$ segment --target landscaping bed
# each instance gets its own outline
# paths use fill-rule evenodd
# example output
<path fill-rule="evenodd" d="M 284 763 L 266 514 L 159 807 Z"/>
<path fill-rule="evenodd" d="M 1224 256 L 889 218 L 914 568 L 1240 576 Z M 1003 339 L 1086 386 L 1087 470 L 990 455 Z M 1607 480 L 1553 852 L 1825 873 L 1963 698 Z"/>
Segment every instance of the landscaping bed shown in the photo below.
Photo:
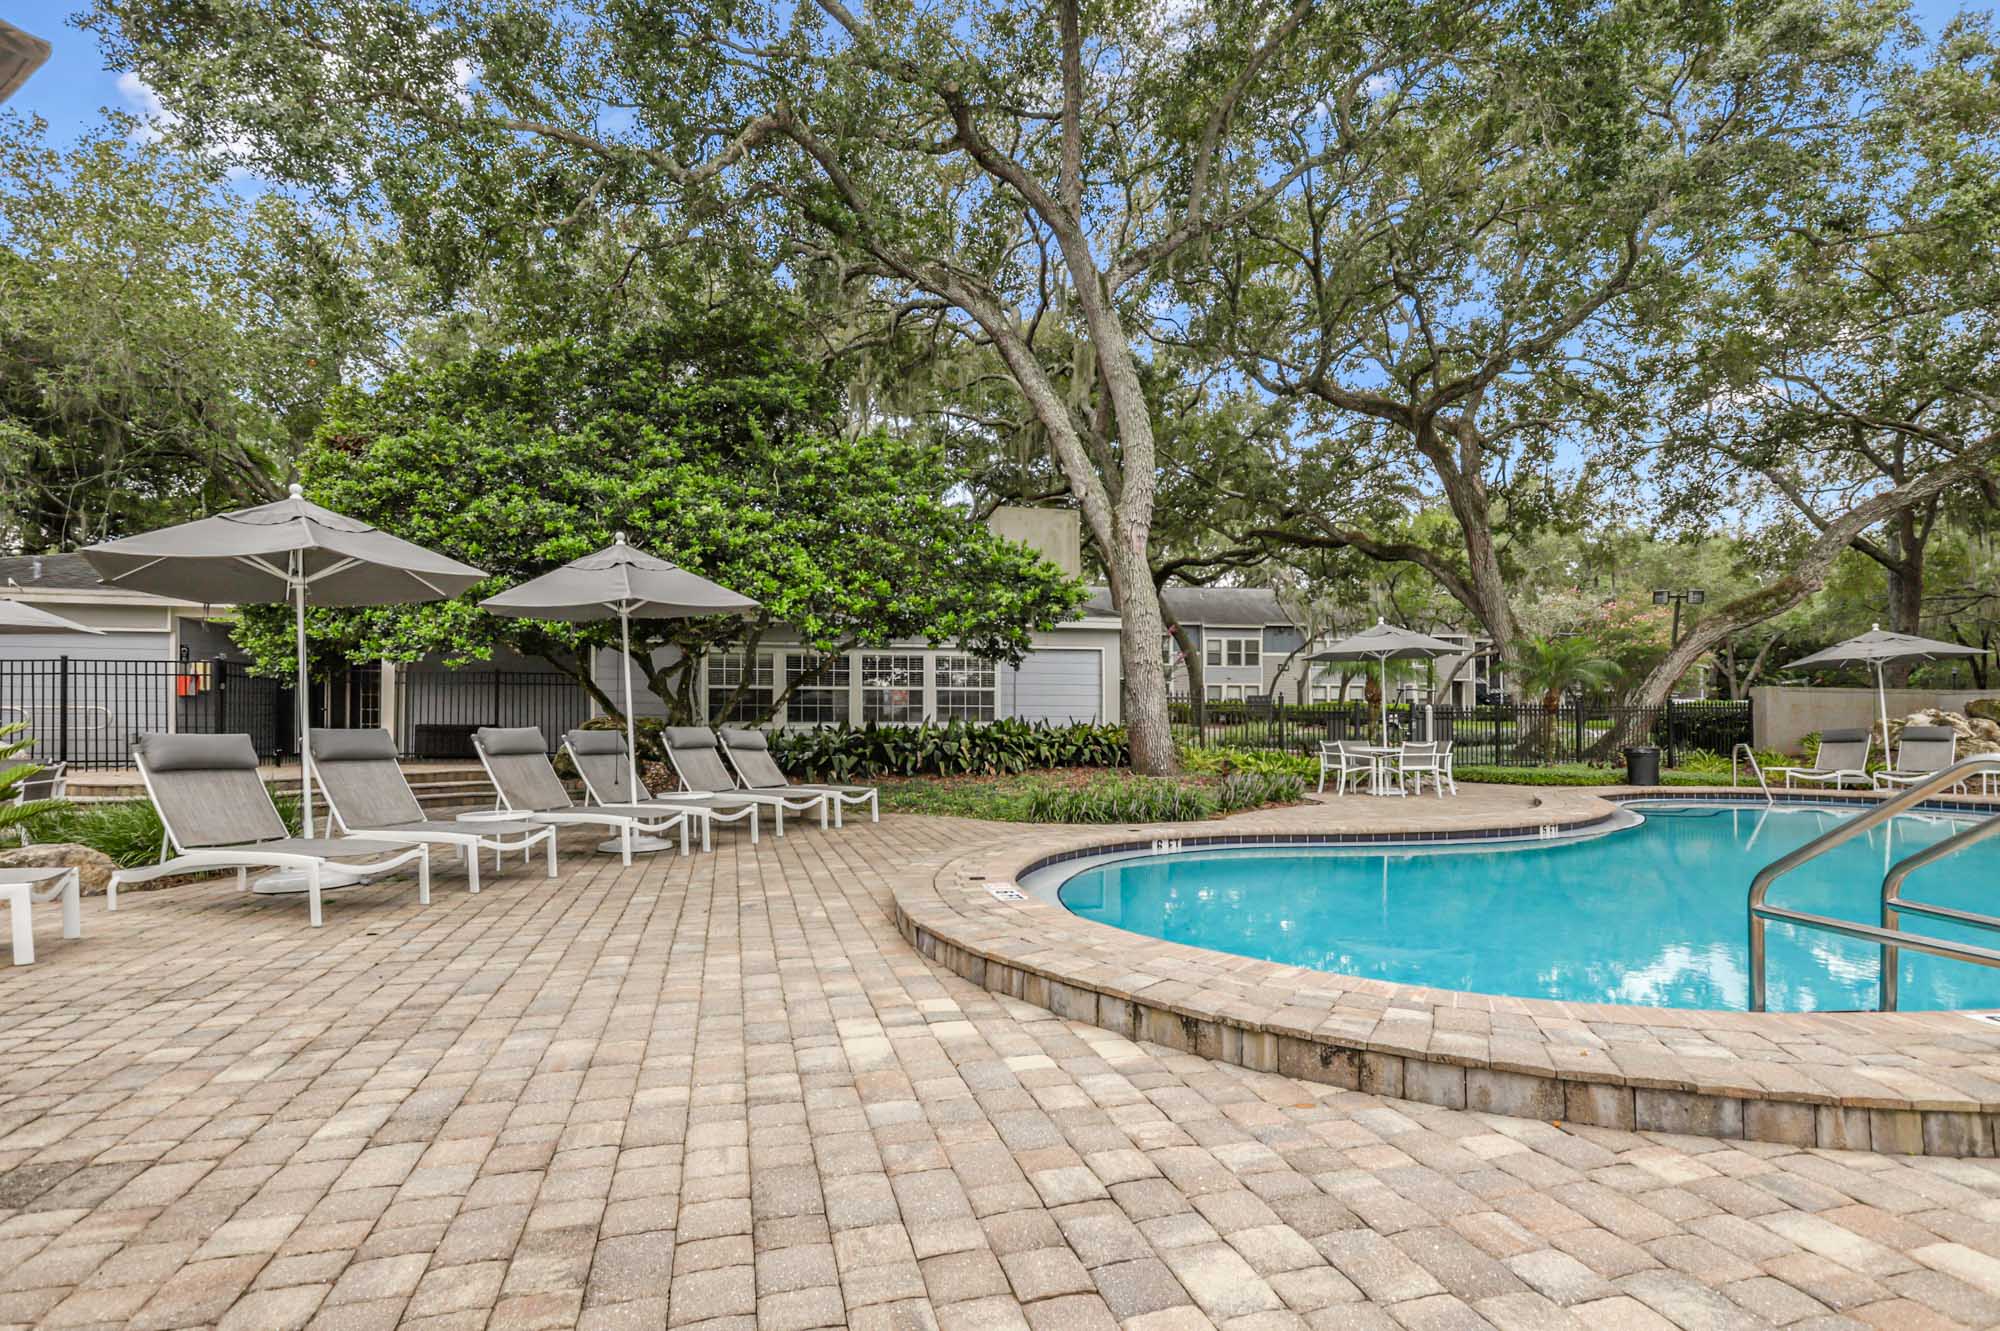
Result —
<path fill-rule="evenodd" d="M 1303 798 L 1307 785 L 1294 776 L 1245 773 L 1157 778 L 1139 776 L 1123 769 L 1060 768 L 1032 770 L 1016 774 L 880 778 L 881 809 L 886 811 L 968 817 L 995 821 L 1087 824 L 1192 821 L 1248 810 L 1297 803 Z"/>

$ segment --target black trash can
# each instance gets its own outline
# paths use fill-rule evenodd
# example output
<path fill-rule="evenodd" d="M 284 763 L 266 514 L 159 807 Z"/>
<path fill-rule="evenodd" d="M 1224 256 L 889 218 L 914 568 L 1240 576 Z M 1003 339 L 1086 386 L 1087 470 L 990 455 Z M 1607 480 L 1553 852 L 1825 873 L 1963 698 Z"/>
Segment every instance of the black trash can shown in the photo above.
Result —
<path fill-rule="evenodd" d="M 1626 783 L 1635 786 L 1656 786 L 1660 784 L 1660 766 L 1661 750 L 1656 746 L 1645 745 L 1628 747 L 1624 751 L 1626 762 Z"/>

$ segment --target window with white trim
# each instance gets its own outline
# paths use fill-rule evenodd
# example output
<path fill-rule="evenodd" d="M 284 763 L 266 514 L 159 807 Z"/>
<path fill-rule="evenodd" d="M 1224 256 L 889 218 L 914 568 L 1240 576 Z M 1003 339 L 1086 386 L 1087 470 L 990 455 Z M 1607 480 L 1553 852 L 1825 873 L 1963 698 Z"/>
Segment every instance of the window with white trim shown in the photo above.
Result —
<path fill-rule="evenodd" d="M 1205 639 L 1205 663 L 1212 667 L 1258 667 L 1261 663 L 1261 636 L 1210 636 Z"/>
<path fill-rule="evenodd" d="M 996 717 L 997 677 L 995 663 L 968 655 L 940 654 L 935 659 L 936 716 L 939 720 L 990 721 Z"/>
<path fill-rule="evenodd" d="M 924 656 L 920 654 L 863 654 L 861 658 L 863 721 L 890 723 L 918 723 L 924 719 Z"/>
<path fill-rule="evenodd" d="M 785 659 L 785 681 L 792 690 L 787 701 L 787 716 L 791 724 L 843 724 L 849 719 L 850 658 L 845 654 L 823 657 L 810 654 L 789 653 Z"/>
<path fill-rule="evenodd" d="M 1207 701 L 1218 701 L 1222 700 L 1222 686 L 1218 684 L 1207 684 L 1205 691 Z"/>
<path fill-rule="evenodd" d="M 749 682 L 739 695 L 737 691 L 745 682 L 746 658 L 740 654 L 711 653 L 707 660 L 707 711 L 711 724 L 749 724 L 763 719 L 769 711 L 774 697 L 773 680 L 773 657 L 759 652 L 750 668 Z"/>

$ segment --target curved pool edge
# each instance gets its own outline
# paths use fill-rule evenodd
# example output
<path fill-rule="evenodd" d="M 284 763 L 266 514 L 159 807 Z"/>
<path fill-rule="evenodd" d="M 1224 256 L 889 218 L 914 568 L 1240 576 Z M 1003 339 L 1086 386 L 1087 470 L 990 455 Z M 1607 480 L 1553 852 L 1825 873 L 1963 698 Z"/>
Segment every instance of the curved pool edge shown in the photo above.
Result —
<path fill-rule="evenodd" d="M 923 956 L 982 987 L 1127 1036 L 1257 1070 L 1357 1091 L 1456 1108 L 1622 1129 L 1755 1140 L 1797 1146 L 1959 1156 L 1992 1156 L 2000 1128 L 2000 1029 L 1962 1013 L 1756 1014 L 1572 1003 L 1431 989 L 1310 970 L 1157 940 L 1081 919 L 1012 887 L 1030 866 L 1171 840 L 1181 845 L 1319 843 L 1376 844 L 1412 836 L 1353 824 L 1376 809 L 1343 810 L 1329 802 L 1205 823 L 1123 828 L 1035 828 L 1031 837 L 988 844 L 894 887 L 895 925 Z M 1432 829 L 1419 840 L 1487 839 L 1551 825 L 1574 831 L 1605 820 L 1627 799 L 1689 798 L 1687 788 L 1534 791 L 1533 823 L 1510 811 Z"/>

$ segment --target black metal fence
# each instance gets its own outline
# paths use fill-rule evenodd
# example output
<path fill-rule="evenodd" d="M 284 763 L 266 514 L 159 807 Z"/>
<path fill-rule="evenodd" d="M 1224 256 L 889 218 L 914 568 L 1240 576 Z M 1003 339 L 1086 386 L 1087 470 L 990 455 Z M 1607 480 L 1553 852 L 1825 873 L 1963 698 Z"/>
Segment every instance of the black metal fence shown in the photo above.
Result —
<path fill-rule="evenodd" d="M 1672 701 L 1652 708 L 1585 699 L 1565 701 L 1552 712 L 1535 702 L 1442 707 L 1397 702 L 1386 709 L 1391 742 L 1451 740 L 1458 765 L 1537 766 L 1572 763 L 1614 763 L 1627 745 L 1646 743 L 1660 746 L 1667 766 L 1678 766 L 1683 755 L 1699 750 L 1727 755 L 1736 743 L 1752 740 L 1750 704 L 1746 701 Z M 1372 708 L 1362 701 L 1288 706 L 1278 699 L 1208 703 L 1204 723 L 1197 728 L 1189 701 L 1177 698 L 1169 704 L 1176 738 L 1191 745 L 1315 753 L 1320 743 L 1332 740 L 1376 741 L 1382 725 Z"/>
<path fill-rule="evenodd" d="M 552 748 L 560 744 L 563 731 L 579 726 L 591 715 L 588 696 L 573 678 L 560 672 L 428 670 L 396 672 L 398 733 L 405 757 L 421 759 L 472 759 L 472 734 L 482 726 L 538 726 Z"/>
<path fill-rule="evenodd" d="M 148 661 L 61 656 L 47 659 L 0 659 L 0 725 L 22 722 L 34 744 L 28 755 L 33 762 L 66 762 L 76 770 L 129 767 L 131 746 L 139 734 L 171 730 L 189 734 L 247 733 L 267 763 L 297 757 L 297 691 L 289 681 L 254 675 L 244 663 L 219 660 Z M 393 715 L 400 751 L 409 758 L 469 759 L 473 731 L 483 725 L 538 726 L 552 746 L 590 715 L 589 699 L 573 678 L 560 672 L 419 670 L 396 672 Z M 310 695 L 314 725 L 373 727 L 385 723 L 380 667 L 363 665 L 315 683 Z"/>

